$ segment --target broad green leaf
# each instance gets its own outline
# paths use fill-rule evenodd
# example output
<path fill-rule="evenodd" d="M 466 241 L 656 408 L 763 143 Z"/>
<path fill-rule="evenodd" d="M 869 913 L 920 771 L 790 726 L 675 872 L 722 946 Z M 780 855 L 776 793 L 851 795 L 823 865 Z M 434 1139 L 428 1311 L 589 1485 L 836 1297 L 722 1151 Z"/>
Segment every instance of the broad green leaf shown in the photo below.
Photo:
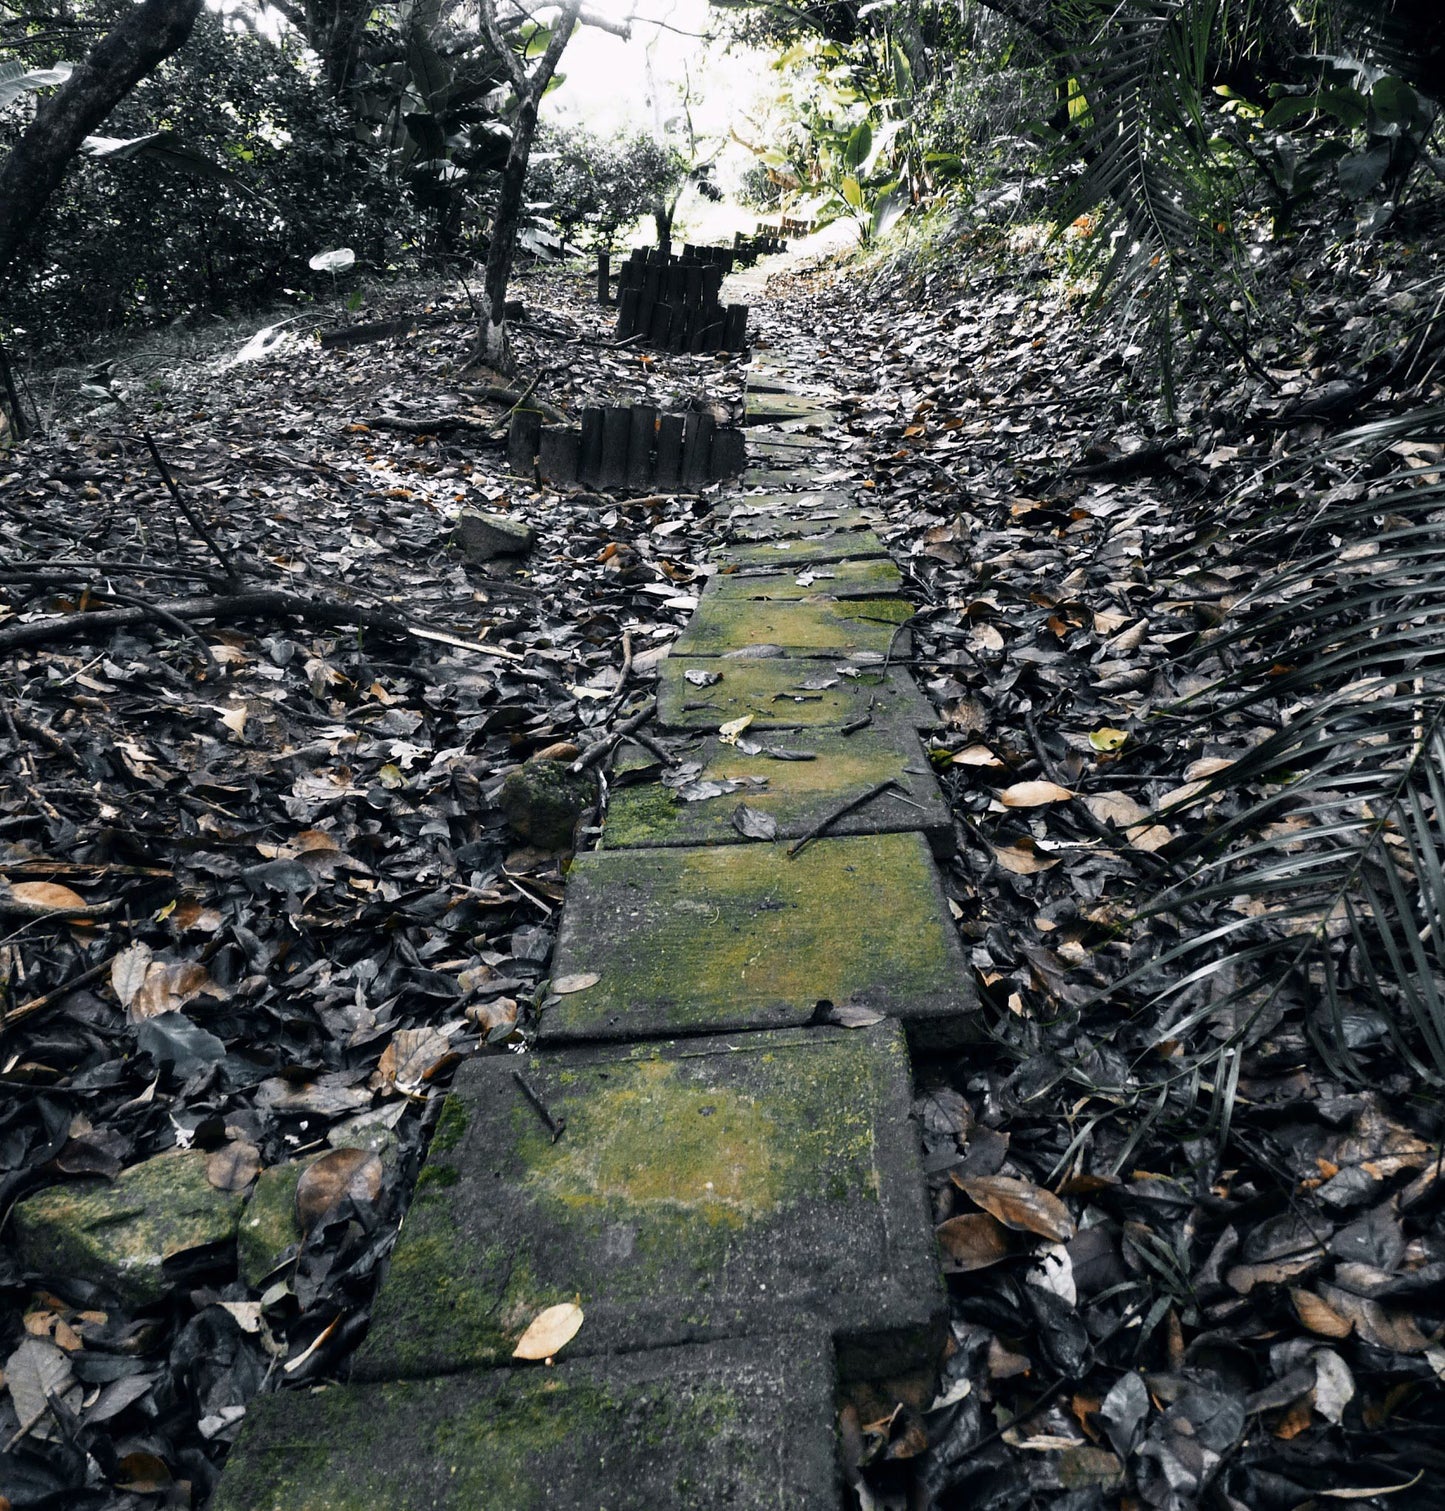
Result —
<path fill-rule="evenodd" d="M 69 62 L 59 62 L 49 68 L 26 69 L 18 60 L 9 60 L 0 64 L 0 109 L 5 108 L 26 92 L 61 85 L 67 81 L 73 72 L 75 65 Z"/>
<path fill-rule="evenodd" d="M 843 148 L 843 161 L 845 167 L 855 170 L 866 161 L 872 149 L 873 137 L 872 128 L 866 120 L 859 123 L 848 136 Z"/>
<path fill-rule="evenodd" d="M 851 176 L 844 176 L 841 182 L 841 194 L 846 203 L 854 209 L 860 208 L 862 204 L 862 191 L 857 179 Z"/>

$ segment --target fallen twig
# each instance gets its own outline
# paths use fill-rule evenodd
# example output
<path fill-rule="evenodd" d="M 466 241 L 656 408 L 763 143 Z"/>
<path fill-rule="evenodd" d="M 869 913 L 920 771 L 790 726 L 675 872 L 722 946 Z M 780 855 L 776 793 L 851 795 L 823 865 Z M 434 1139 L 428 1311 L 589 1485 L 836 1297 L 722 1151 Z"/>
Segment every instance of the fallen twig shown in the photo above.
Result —
<path fill-rule="evenodd" d="M 160 453 L 150 432 L 146 430 L 143 434 L 143 439 L 173 500 L 196 532 L 219 561 L 227 579 L 232 582 L 239 581 L 239 575 L 231 559 L 221 546 L 200 517 L 185 500 Z"/>
<path fill-rule="evenodd" d="M 614 731 L 587 747 L 568 769 L 574 774 L 579 774 L 601 761 L 620 740 L 632 736 L 653 716 L 656 710 L 656 699 L 649 701 L 642 710 L 619 726 Z"/>
<path fill-rule="evenodd" d="M 787 852 L 788 858 L 794 858 L 813 840 L 821 836 L 836 822 L 855 810 L 864 806 L 889 789 L 901 789 L 901 784 L 895 779 L 890 778 L 883 781 L 826 815 L 808 831 L 790 846 Z"/>
<path fill-rule="evenodd" d="M 566 1129 L 566 1118 L 558 1119 L 553 1116 L 539 1095 L 529 1084 L 520 1072 L 514 1070 L 511 1075 L 530 1105 L 536 1112 L 550 1132 L 552 1142 L 556 1143 Z"/>
<path fill-rule="evenodd" d="M 7 1013 L 0 1007 L 0 1035 L 7 1028 L 41 1012 L 75 991 L 91 983 L 109 971 L 112 961 L 111 956 L 88 968 L 52 990 L 19 1005 Z"/>
<path fill-rule="evenodd" d="M 178 621 L 232 622 L 241 619 L 274 616 L 289 616 L 333 626 L 357 626 L 515 661 L 524 659 L 522 653 L 461 638 L 420 626 L 384 610 L 328 599 L 311 598 L 279 589 L 259 589 L 225 596 L 212 595 L 170 600 L 143 608 L 134 606 L 63 615 L 0 627 L 0 652 L 76 639 L 156 618 L 156 610 Z"/>

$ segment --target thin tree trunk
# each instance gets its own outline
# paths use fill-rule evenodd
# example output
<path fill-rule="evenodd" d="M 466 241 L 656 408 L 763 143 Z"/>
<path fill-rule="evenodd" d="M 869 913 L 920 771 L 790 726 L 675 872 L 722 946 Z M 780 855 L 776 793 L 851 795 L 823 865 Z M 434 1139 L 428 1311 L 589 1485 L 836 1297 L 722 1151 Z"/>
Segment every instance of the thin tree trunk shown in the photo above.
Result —
<path fill-rule="evenodd" d="M 525 181 L 540 103 L 578 20 L 582 0 L 564 0 L 544 55 L 530 73 L 502 33 L 496 17 L 494 0 L 479 0 L 482 25 L 510 77 L 517 94 L 517 113 L 507 162 L 503 170 L 484 279 L 478 356 L 504 375 L 510 371 L 512 363 L 505 323 L 506 293 L 512 271 L 524 199 Z"/>
<path fill-rule="evenodd" d="M 0 275 L 12 264 L 23 239 L 63 179 L 66 168 L 83 143 L 139 81 L 187 42 L 205 0 L 145 0 L 126 12 L 75 69 L 68 81 L 40 105 L 32 122 L 0 167 Z"/>

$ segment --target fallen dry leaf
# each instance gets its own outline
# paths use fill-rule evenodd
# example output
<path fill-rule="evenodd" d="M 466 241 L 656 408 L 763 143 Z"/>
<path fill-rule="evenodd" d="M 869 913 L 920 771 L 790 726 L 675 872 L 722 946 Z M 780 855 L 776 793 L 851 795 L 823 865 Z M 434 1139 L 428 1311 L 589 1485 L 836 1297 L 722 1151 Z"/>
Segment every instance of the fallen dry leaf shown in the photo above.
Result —
<path fill-rule="evenodd" d="M 1074 795 L 1072 791 L 1057 784 L 1046 780 L 1032 780 L 1013 784 L 999 792 L 999 800 L 1007 807 L 1034 807 L 1070 800 Z"/>
<path fill-rule="evenodd" d="M 303 1233 L 307 1234 L 338 1208 L 343 1200 L 349 1197 L 360 1206 L 374 1203 L 381 1192 L 384 1168 L 378 1156 L 363 1149 L 343 1148 L 330 1151 L 311 1163 L 298 1179 L 295 1199 L 296 1215 Z"/>
<path fill-rule="evenodd" d="M 993 1216 L 984 1213 L 963 1215 L 948 1219 L 934 1229 L 949 1270 L 962 1273 L 989 1267 L 1008 1257 L 1014 1250 L 1014 1243 L 1007 1228 Z"/>
<path fill-rule="evenodd" d="M 1067 1242 L 1075 1236 L 1076 1225 L 1063 1202 L 1051 1192 L 1026 1181 L 1007 1176 L 955 1177 L 955 1182 L 972 1200 L 1008 1227 L 1037 1234 L 1059 1243 Z"/>
<path fill-rule="evenodd" d="M 547 1308 L 537 1314 L 517 1342 L 512 1357 L 523 1360 L 538 1361 L 553 1357 L 576 1335 L 584 1320 L 583 1309 L 575 1303 L 562 1303 Z"/>

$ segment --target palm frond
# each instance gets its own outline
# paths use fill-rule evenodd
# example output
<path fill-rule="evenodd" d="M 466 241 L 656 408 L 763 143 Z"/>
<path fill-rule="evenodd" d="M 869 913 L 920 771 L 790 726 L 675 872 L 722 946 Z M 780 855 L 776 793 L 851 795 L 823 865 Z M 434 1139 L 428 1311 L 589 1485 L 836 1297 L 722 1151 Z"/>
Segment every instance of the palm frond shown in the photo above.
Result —
<path fill-rule="evenodd" d="M 1229 1022 L 1234 1040 L 1271 1021 L 1281 998 L 1304 1002 L 1311 1035 L 1337 1074 L 1363 1076 L 1361 1050 L 1373 1038 L 1419 1079 L 1445 1085 L 1445 545 L 1445 483 L 1423 481 L 1420 470 L 1399 472 L 1388 491 L 1364 504 L 1325 509 L 1265 536 L 1282 565 L 1251 592 L 1236 621 L 1198 654 L 1217 663 L 1215 681 L 1172 717 L 1238 754 L 1159 817 L 1191 819 L 1192 837 L 1173 857 L 1190 878 L 1152 899 L 1145 914 L 1181 922 L 1176 940 L 1131 979 L 1159 981 L 1153 1000 L 1165 1009 L 1163 1037 L 1182 1038 L 1206 1023 Z M 1407 438 L 1440 441 L 1441 414 L 1430 408 L 1406 421 L 1356 432 L 1348 443 L 1369 448 Z"/>

